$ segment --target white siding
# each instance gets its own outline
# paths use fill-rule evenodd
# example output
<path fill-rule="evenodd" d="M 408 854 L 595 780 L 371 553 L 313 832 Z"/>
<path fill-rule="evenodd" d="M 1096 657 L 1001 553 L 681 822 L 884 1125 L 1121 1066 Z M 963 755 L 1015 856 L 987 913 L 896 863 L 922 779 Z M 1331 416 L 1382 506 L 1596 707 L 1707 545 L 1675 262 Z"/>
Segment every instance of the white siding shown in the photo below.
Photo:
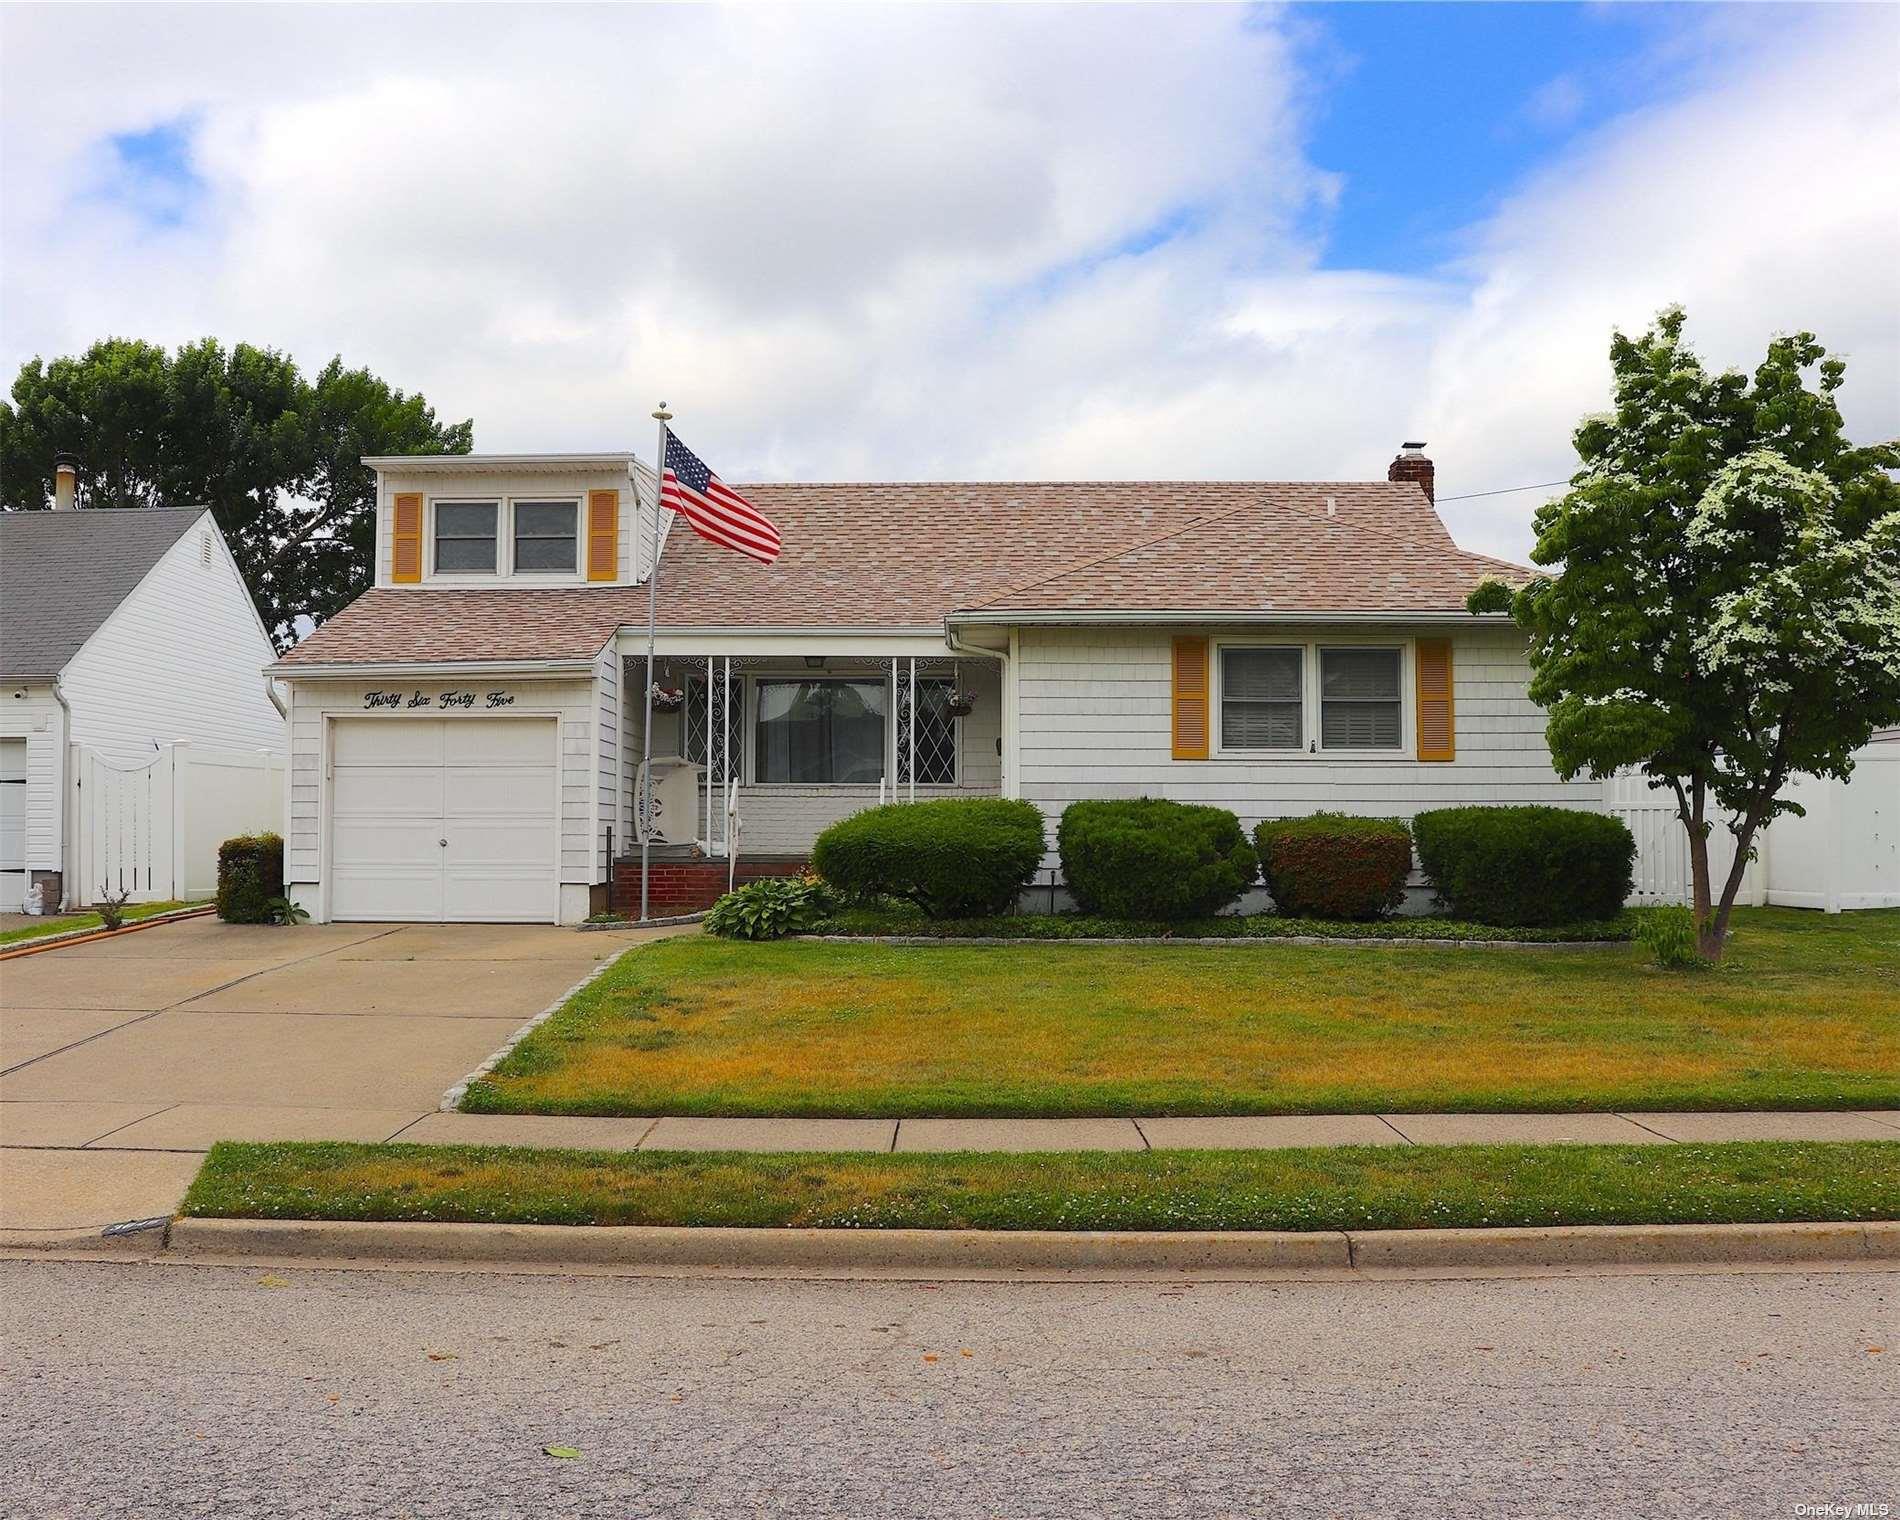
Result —
<path fill-rule="evenodd" d="M 285 724 L 269 697 L 263 668 L 275 659 L 275 651 L 258 620 L 241 577 L 209 513 L 175 543 L 68 664 L 60 684 L 72 711 L 71 740 L 120 765 L 148 763 L 161 745 L 176 741 L 283 753 Z"/>
<path fill-rule="evenodd" d="M 1452 762 L 1419 762 L 1408 752 L 1389 759 L 1348 759 L 1301 754 L 1274 760 L 1226 758 L 1178 762 L 1171 757 L 1171 630 L 1150 628 L 1020 629 L 1018 640 L 1020 794 L 1043 808 L 1052 832 L 1067 803 L 1083 798 L 1155 796 L 1233 809 L 1248 828 L 1263 818 L 1302 815 L 1318 810 L 1405 817 L 1430 808 L 1462 804 L 1544 803 L 1596 810 L 1602 805 L 1600 782 L 1562 782 L 1552 768 L 1543 735 L 1545 716 L 1525 692 L 1529 674 L 1522 635 L 1510 628 L 1458 630 L 1453 636 L 1456 757 Z M 1287 631 L 1285 642 L 1366 641 L 1367 629 Z M 1409 712 L 1413 675 L 1408 657 L 1402 680 Z M 1412 637 L 1415 630 L 1393 629 L 1393 643 Z M 1219 629 L 1192 630 L 1222 637 Z"/>
<path fill-rule="evenodd" d="M 427 505 L 435 499 L 580 498 L 582 537 L 577 547 L 577 572 L 569 577 L 522 577 L 529 584 L 591 584 L 585 580 L 585 497 L 589 490 L 614 489 L 620 493 L 616 584 L 636 580 L 632 567 L 634 519 L 640 513 L 631 481 L 624 469 L 592 470 L 449 474 L 427 472 L 382 474 L 379 478 L 376 542 L 376 586 L 392 585 L 390 517 L 396 493 L 421 493 L 425 499 L 424 534 L 430 529 Z M 511 578 L 457 576 L 438 581 L 434 585 L 508 585 Z M 424 563 L 429 563 L 425 544 Z"/>
<path fill-rule="evenodd" d="M 459 678 L 434 676 L 420 679 L 302 681 L 295 683 L 291 711 L 290 762 L 286 830 L 286 882 L 313 887 L 320 880 L 324 850 L 323 803 L 326 719 L 382 711 L 365 706 L 368 692 L 401 691 L 406 703 L 395 715 L 456 717 L 462 711 L 477 718 L 500 710 L 512 716 L 551 715 L 559 720 L 561 757 L 560 882 L 587 887 L 606 878 L 600 868 L 604 836 L 597 826 L 602 758 L 596 742 L 596 684 L 588 678 L 532 680 L 484 677 Z M 467 710 L 442 710 L 436 700 L 443 691 L 474 691 L 477 705 Z M 505 708 L 490 709 L 484 704 L 491 690 L 514 698 Z M 424 705 L 409 709 L 407 699 L 418 692 L 426 699 Z"/>
<path fill-rule="evenodd" d="M 28 872 L 63 870 L 65 767 L 67 740 L 65 717 L 49 683 L 9 685 L 0 697 L 0 736 L 27 740 L 27 778 L 25 804 L 25 864 Z"/>

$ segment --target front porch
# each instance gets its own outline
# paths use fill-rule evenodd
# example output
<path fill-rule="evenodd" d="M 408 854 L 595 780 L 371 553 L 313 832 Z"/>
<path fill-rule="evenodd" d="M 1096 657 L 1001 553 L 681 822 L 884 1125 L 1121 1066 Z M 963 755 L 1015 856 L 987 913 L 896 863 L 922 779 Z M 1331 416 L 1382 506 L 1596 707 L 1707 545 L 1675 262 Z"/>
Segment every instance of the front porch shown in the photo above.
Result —
<path fill-rule="evenodd" d="M 704 653 L 670 637 L 654 662 L 651 775 L 643 768 L 646 656 L 623 642 L 625 828 L 615 854 L 610 898 L 616 911 L 638 911 L 641 843 L 650 845 L 649 913 L 698 912 L 725 892 L 730 862 L 734 881 L 800 872 L 818 835 L 831 824 L 873 805 L 954 796 L 997 796 L 1003 791 L 1002 679 L 995 661 L 949 653 L 940 641 L 894 654 L 819 645 L 794 653 L 721 638 Z"/>

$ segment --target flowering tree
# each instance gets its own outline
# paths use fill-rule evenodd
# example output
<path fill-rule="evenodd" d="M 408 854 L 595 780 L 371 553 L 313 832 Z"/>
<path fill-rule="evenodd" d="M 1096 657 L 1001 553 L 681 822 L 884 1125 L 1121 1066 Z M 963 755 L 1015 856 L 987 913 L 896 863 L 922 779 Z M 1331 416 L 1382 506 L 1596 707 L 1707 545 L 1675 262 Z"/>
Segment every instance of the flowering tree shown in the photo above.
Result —
<path fill-rule="evenodd" d="M 1471 611 L 1508 611 L 1530 635 L 1531 696 L 1548 710 L 1547 739 L 1560 774 L 1602 777 L 1631 766 L 1673 793 L 1688 840 L 1700 953 L 1719 960 L 1735 897 L 1761 828 L 1777 814 L 1803 811 L 1781 793 L 1794 773 L 1845 778 L 1874 729 L 1900 722 L 1900 487 L 1889 473 L 1900 466 L 1900 443 L 1851 447 L 1834 399 L 1846 369 L 1806 332 L 1774 340 L 1756 374 L 1708 373 L 1682 340 L 1683 311 L 1671 307 L 1642 338 L 1613 336 L 1614 412 L 1584 419 L 1573 438 L 1583 464 L 1567 494 L 1538 510 L 1534 561 L 1546 570 L 1518 589 L 1490 581 L 1472 594 Z M 1736 844 L 1735 860 L 1719 887 L 1710 881 L 1711 810 L 1720 812 Z"/>

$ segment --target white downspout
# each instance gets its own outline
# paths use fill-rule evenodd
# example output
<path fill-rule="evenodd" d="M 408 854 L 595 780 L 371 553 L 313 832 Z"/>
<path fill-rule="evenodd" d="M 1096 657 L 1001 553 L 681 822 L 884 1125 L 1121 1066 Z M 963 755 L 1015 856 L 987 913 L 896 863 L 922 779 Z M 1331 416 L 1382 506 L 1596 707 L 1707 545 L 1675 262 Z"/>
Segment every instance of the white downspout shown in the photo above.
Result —
<path fill-rule="evenodd" d="M 946 623 L 945 642 L 954 654 L 979 656 L 997 662 L 999 669 L 999 740 L 1001 747 L 1002 795 L 1009 798 L 1020 795 L 1014 759 L 1016 721 L 1011 698 L 1013 667 L 1009 652 L 966 643 L 955 628 Z M 1011 631 L 1011 643 L 1014 648 L 1015 632 Z"/>

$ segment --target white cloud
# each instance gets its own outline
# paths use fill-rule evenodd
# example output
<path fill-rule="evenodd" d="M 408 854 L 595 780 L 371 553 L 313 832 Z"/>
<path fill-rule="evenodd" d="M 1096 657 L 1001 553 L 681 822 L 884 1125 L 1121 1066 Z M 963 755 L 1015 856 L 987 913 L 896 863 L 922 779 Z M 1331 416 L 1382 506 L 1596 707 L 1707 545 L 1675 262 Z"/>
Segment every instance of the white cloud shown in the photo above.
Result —
<path fill-rule="evenodd" d="M 308 8 L 12 8 L 0 14 L 4 368 L 117 331 L 172 343 L 208 332 L 283 346 L 312 366 L 338 351 L 477 424 L 478 448 L 647 446 L 646 411 L 666 394 L 689 438 L 732 476 L 863 477 L 1239 475 L 1322 478 L 1377 474 L 1402 436 L 1428 437 L 1448 495 L 1563 476 L 1570 425 L 1605 398 L 1607 333 L 1681 299 L 1711 361 L 1753 363 L 1770 331 L 1806 324 L 1850 354 L 1849 419 L 1862 436 L 1900 432 L 1900 241 L 1891 164 L 1900 161 L 1891 15 L 1839 13 L 1764 37 L 1677 102 L 1620 120 L 1507 197 L 1453 267 L 1425 274 L 1330 269 L 1306 230 L 1339 182 L 1302 149 L 1303 55 L 1274 17 L 1214 8 L 712 10 Z M 155 228 L 126 203 L 77 193 L 107 137 L 189 115 L 204 192 L 180 228 Z M 1534 495 L 1453 504 L 1446 513 L 1470 546 L 1521 556 Z"/>

